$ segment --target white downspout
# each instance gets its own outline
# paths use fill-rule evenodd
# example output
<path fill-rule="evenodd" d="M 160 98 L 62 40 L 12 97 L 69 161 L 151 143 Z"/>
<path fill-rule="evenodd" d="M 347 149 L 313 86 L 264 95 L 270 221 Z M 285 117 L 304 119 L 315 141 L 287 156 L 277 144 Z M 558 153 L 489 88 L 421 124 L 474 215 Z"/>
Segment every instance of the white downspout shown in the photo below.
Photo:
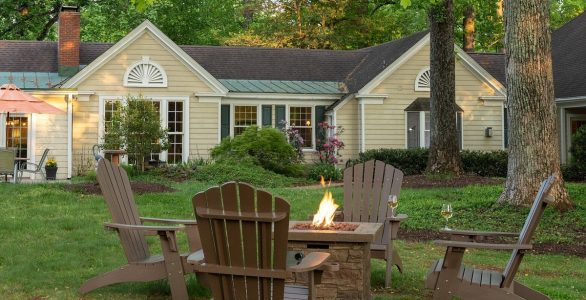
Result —
<path fill-rule="evenodd" d="M 366 134 L 364 115 L 364 100 L 360 99 L 360 152 L 365 152 L 366 140 L 365 134 Z"/>

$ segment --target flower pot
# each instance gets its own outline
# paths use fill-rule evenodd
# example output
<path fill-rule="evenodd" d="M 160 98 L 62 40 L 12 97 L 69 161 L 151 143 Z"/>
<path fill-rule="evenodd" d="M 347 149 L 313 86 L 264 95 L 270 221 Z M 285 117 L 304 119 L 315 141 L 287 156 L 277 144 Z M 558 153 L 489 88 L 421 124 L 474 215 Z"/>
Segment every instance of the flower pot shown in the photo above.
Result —
<path fill-rule="evenodd" d="M 54 180 L 56 179 L 56 175 L 57 173 L 58 167 L 45 167 L 45 172 L 47 181 L 48 180 Z"/>

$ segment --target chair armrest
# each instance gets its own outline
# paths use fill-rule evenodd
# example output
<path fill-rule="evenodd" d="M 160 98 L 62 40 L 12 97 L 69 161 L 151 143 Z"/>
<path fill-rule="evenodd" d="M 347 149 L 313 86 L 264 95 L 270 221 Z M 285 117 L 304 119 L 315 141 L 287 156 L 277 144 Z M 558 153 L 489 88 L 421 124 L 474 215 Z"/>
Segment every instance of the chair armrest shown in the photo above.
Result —
<path fill-rule="evenodd" d="M 392 222 L 400 222 L 405 220 L 409 218 L 408 217 L 406 214 L 398 214 L 395 216 L 390 216 L 386 217 L 386 220 Z"/>
<path fill-rule="evenodd" d="M 18 164 L 19 166 L 18 170 L 23 171 L 33 171 L 27 169 L 26 166 L 33 166 L 35 170 L 36 169 L 39 168 L 39 165 L 35 163 L 29 162 L 22 162 Z"/>
<path fill-rule="evenodd" d="M 505 250 L 512 250 L 516 249 L 521 250 L 528 250 L 532 249 L 532 245 L 528 244 L 501 244 L 481 243 L 469 242 L 446 240 L 435 240 L 434 243 L 439 246 L 453 247 L 458 248 L 473 248 L 482 249 Z"/>
<path fill-rule="evenodd" d="M 441 229 L 440 232 L 446 234 L 452 235 L 473 236 L 483 236 L 487 237 L 492 236 L 513 237 L 518 237 L 520 233 L 508 232 L 499 232 L 479 231 L 457 230 L 449 230 Z"/>
<path fill-rule="evenodd" d="M 168 224 L 176 224 L 193 225 L 197 225 L 197 221 L 195 220 L 191 220 L 171 219 L 156 218 L 146 217 L 140 217 L 140 220 L 144 222 L 152 222 Z"/>
<path fill-rule="evenodd" d="M 132 225 L 116 223 L 104 223 L 104 227 L 108 230 L 117 230 L 121 229 L 132 230 L 142 231 L 149 235 L 158 235 L 163 232 L 173 232 L 180 231 L 184 230 L 184 227 L 162 226 L 154 226 L 136 225 Z"/>
<path fill-rule="evenodd" d="M 287 271 L 296 273 L 299 272 L 305 272 L 312 271 L 318 269 L 324 265 L 325 261 L 329 258 L 330 254 L 323 252 L 311 252 L 305 256 L 301 262 L 297 265 L 291 266 L 287 268 Z"/>

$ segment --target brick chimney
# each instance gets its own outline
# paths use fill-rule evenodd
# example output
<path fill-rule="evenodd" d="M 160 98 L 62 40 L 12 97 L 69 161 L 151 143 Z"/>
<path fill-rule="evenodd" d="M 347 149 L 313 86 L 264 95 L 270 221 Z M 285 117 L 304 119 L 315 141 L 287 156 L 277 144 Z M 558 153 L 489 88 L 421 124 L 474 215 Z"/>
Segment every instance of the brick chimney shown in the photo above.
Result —
<path fill-rule="evenodd" d="M 79 71 L 80 27 L 80 15 L 78 7 L 66 6 L 62 6 L 59 16 L 58 51 L 58 71 L 61 76 L 71 76 Z"/>

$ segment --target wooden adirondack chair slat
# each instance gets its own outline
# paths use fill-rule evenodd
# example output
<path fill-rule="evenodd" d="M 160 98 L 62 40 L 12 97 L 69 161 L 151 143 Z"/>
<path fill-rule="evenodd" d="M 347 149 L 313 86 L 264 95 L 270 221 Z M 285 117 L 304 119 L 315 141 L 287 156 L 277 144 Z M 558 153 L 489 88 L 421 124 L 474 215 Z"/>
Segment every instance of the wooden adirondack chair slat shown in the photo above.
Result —
<path fill-rule="evenodd" d="M 187 299 L 188 295 L 183 275 L 194 271 L 186 262 L 187 255 L 181 255 L 178 251 L 175 234 L 177 227 L 149 226 L 143 225 L 135 202 L 128 177 L 124 169 L 114 165 L 107 160 L 103 159 L 98 162 L 97 178 L 108 209 L 112 217 L 113 223 L 106 224 L 109 228 L 117 231 L 127 260 L 128 264 L 109 272 L 87 280 L 80 288 L 80 293 L 87 293 L 97 288 L 116 283 L 138 281 L 149 281 L 167 278 L 171 289 L 173 299 Z M 155 234 L 159 236 L 163 254 L 154 256 L 151 255 L 145 238 L 145 234 Z M 147 218 L 153 221 L 180 223 L 180 221 L 174 220 Z M 191 229 L 196 229 L 193 221 L 188 220 Z M 189 239 L 198 236 L 191 233 L 187 235 Z M 190 245 L 199 244 L 194 241 L 190 241 Z"/>
<path fill-rule="evenodd" d="M 392 265 L 396 265 L 402 273 L 402 262 L 392 244 L 392 239 L 396 236 L 401 219 L 407 219 L 406 214 L 394 219 L 394 221 L 390 222 L 391 212 L 387 205 L 388 195 L 394 195 L 399 196 L 401 188 L 403 176 L 402 172 L 392 166 L 380 161 L 371 160 L 361 164 L 357 164 L 351 167 L 346 168 L 344 172 L 344 206 L 343 211 L 344 221 L 351 222 L 363 222 L 384 223 L 382 233 L 375 242 L 371 243 L 371 253 L 373 258 L 380 258 L 385 260 L 387 264 L 385 279 L 385 286 L 390 287 L 390 274 Z"/>
<path fill-rule="evenodd" d="M 435 262 L 430 269 L 426 282 L 426 288 L 434 289 L 434 299 L 450 299 L 455 296 L 465 299 L 527 299 L 544 300 L 550 298 L 542 294 L 514 281 L 514 279 L 526 250 L 531 248 L 530 241 L 549 200 L 548 194 L 555 177 L 550 175 L 541 185 L 523 227 L 515 244 L 492 244 L 476 242 L 478 237 L 482 236 L 482 232 L 471 232 L 455 231 L 453 237 L 457 240 L 447 241 L 436 241 L 437 244 L 447 246 L 445 258 Z M 461 264 L 466 247 L 492 249 L 511 249 L 512 253 L 503 273 L 487 270 L 477 269 L 466 267 Z M 455 276 L 454 268 L 464 268 L 463 274 Z M 498 236 L 499 232 L 487 232 L 485 236 Z M 502 233 L 502 236 L 510 237 L 510 233 Z M 468 237 L 467 241 L 461 239 Z M 447 265 L 444 261 L 450 261 Z"/>
<path fill-rule="evenodd" d="M 288 272 L 286 262 L 290 205 L 284 200 L 263 191 L 256 190 L 248 184 L 231 182 L 218 187 L 211 188 L 195 196 L 193 201 L 202 241 L 204 255 L 198 252 L 191 255 L 187 262 L 193 263 L 196 270 L 208 274 L 207 280 L 215 299 L 292 299 L 316 296 L 306 289 L 285 287 L 284 281 Z M 304 267 L 309 265 L 308 270 L 320 267 L 330 254 L 326 253 L 312 253 L 314 259 L 310 262 L 305 261 Z M 269 218 L 265 217 L 251 218 L 252 213 L 279 216 L 284 213 L 286 217 Z M 219 212 L 220 206 L 224 213 L 200 214 L 213 209 Z M 291 292 L 285 297 L 285 292 Z"/>

